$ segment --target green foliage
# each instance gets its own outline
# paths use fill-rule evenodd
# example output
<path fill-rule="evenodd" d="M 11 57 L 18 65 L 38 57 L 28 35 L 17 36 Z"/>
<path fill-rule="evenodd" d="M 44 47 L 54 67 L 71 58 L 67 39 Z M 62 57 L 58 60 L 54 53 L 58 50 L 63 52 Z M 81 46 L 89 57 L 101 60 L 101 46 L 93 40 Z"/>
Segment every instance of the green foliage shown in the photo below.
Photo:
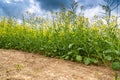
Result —
<path fill-rule="evenodd" d="M 81 62 L 82 60 L 82 56 L 78 55 L 76 55 L 76 60 L 77 62 Z"/>
<path fill-rule="evenodd" d="M 118 71 L 119 65 L 119 64 L 114 62 L 120 62 L 120 30 L 116 25 L 115 17 L 113 15 L 113 21 L 110 22 L 110 26 L 109 27 L 100 19 L 99 19 L 92 23 L 89 22 L 89 19 L 84 17 L 85 16 L 78 15 L 78 16 L 73 13 L 75 12 L 66 11 L 64 10 L 61 12 L 53 14 L 54 15 L 53 19 L 45 19 L 41 17 L 33 17 L 23 18 L 23 23 L 19 24 L 16 20 L 12 18 L 8 19 L 4 17 L 0 20 L 0 48 L 9 49 L 14 49 L 21 50 L 29 52 L 41 53 L 46 56 L 53 57 L 61 58 L 67 60 L 75 61 L 85 63 L 86 65 L 93 64 L 98 64 L 102 62 L 103 64 L 112 63 L 113 69 L 117 69 Z"/>
<path fill-rule="evenodd" d="M 25 67 L 21 64 L 15 64 L 15 68 L 18 70 L 20 70 L 24 68 Z"/>
<path fill-rule="evenodd" d="M 120 78 L 118 77 L 118 73 L 116 71 L 114 77 L 115 75 L 115 79 L 113 80 L 119 80 Z"/>
<path fill-rule="evenodd" d="M 120 62 L 113 62 L 112 65 L 111 65 L 113 70 L 120 70 Z"/>

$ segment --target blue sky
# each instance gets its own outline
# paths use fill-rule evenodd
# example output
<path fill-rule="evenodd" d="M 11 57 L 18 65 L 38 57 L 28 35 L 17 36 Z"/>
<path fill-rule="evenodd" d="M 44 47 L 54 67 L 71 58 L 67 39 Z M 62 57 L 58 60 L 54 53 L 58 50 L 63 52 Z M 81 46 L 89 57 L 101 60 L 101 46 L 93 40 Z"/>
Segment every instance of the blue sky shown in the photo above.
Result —
<path fill-rule="evenodd" d="M 11 17 L 20 18 L 22 14 L 23 14 L 27 11 L 31 13 L 36 13 L 38 15 L 42 16 L 46 14 L 50 14 L 48 13 L 52 10 L 55 11 L 60 10 L 62 5 L 64 4 L 67 9 L 69 9 L 71 4 L 72 4 L 74 0 L 6 0 L 0 0 L 0 16 L 6 16 Z M 78 10 L 77 8 L 77 12 L 80 12 L 79 6 L 80 7 L 81 5 L 84 6 L 84 13 L 86 17 L 91 17 L 97 14 L 97 15 L 101 15 L 100 12 L 104 12 L 103 11 L 99 5 L 100 4 L 104 4 L 103 0 L 75 0 L 76 1 L 77 1 L 79 5 Z M 114 0 L 115 3 L 116 0 Z"/>

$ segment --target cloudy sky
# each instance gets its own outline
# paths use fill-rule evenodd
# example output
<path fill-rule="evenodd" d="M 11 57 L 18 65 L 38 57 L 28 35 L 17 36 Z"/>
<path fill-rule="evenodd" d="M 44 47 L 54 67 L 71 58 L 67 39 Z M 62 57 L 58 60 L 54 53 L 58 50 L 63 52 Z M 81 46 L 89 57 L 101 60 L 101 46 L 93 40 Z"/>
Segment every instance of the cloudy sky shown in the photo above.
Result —
<path fill-rule="evenodd" d="M 62 5 L 64 4 L 64 5 L 68 10 L 70 7 L 74 1 L 74 0 L 5 0 L 0 0 L 0 17 L 2 16 L 6 16 L 11 17 L 20 18 L 22 14 L 23 14 L 27 11 L 31 13 L 37 13 L 35 14 L 40 15 L 42 16 L 49 13 L 51 10 L 56 11 L 60 10 Z M 102 14 L 99 12 L 103 12 L 100 6 L 98 5 L 100 4 L 104 4 L 104 1 L 102 0 L 75 0 L 76 1 L 78 2 L 79 6 L 84 6 L 84 12 L 86 17 L 91 17 L 97 14 L 100 15 L 98 14 Z M 78 6 L 77 12 L 81 11 L 80 10 L 80 9 Z M 117 0 L 113 0 L 115 4 L 116 3 L 118 2 L 116 2 Z M 118 0 L 119 2 L 120 0 Z"/>

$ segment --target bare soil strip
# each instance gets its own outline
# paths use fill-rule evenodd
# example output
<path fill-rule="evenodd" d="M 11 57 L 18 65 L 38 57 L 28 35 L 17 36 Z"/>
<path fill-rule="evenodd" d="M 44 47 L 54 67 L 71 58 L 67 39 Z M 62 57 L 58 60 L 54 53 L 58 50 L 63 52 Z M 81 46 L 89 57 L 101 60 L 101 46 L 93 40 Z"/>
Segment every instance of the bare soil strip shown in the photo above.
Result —
<path fill-rule="evenodd" d="M 83 64 L 69 61 L 67 61 L 59 59 L 50 58 L 42 56 L 43 55 L 33 54 L 29 53 L 15 50 L 6 50 L 0 49 L 0 80 L 114 80 L 115 71 L 114 71 L 109 68 L 100 66 L 96 66 L 90 65 L 92 66 L 87 66 Z M 120 71 L 117 71 L 117 72 L 119 75 L 120 78 Z"/>

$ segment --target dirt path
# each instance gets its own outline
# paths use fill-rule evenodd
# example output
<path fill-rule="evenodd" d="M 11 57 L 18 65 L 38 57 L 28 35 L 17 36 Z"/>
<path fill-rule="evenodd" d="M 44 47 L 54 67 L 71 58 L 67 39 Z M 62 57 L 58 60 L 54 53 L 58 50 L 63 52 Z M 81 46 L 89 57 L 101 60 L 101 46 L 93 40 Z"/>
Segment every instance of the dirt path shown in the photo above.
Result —
<path fill-rule="evenodd" d="M 114 76 L 115 72 L 108 68 L 104 67 L 90 66 L 86 66 L 82 64 L 63 60 L 50 58 L 35 54 L 28 53 L 14 50 L 4 50 L 0 49 L 0 80 L 114 80 Z M 120 74 L 120 71 L 117 72 Z"/>

